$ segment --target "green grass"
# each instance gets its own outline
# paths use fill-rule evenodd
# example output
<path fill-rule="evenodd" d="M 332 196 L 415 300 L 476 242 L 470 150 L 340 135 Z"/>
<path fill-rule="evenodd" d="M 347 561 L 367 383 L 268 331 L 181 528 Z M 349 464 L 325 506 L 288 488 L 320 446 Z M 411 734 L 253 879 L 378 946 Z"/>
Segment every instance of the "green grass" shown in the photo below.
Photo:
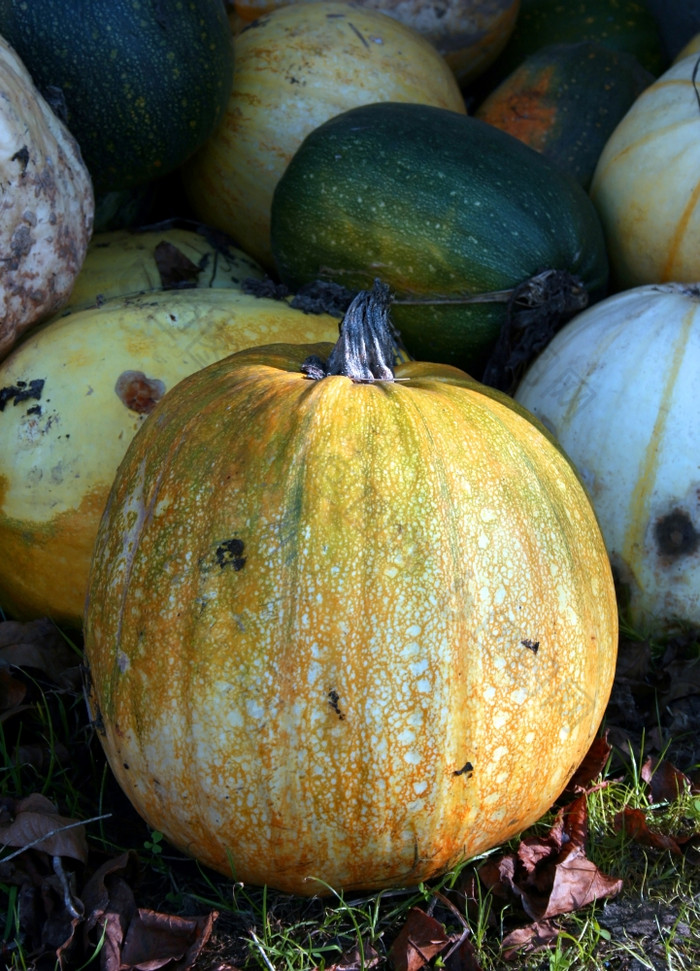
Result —
<path fill-rule="evenodd" d="M 376 893 L 301 898 L 229 881 L 173 850 L 158 832 L 151 831 L 136 815 L 115 784 L 90 724 L 80 688 L 60 688 L 38 672 L 15 672 L 28 686 L 24 711 L 0 720 L 0 805 L 38 792 L 51 799 L 62 815 L 86 820 L 90 854 L 87 870 L 130 850 L 138 860 L 138 877 L 132 881 L 138 906 L 178 915 L 202 915 L 215 909 L 220 913 L 211 938 L 194 967 L 199 971 L 211 971 L 232 966 L 243 971 L 322 971 L 338 964 L 359 968 L 390 968 L 389 951 L 413 906 L 437 918 L 456 939 L 467 931 L 483 971 L 518 968 L 528 971 L 672 969 L 694 971 L 700 966 L 700 846 L 689 847 L 679 854 L 642 845 L 614 827 L 616 814 L 626 807 L 643 810 L 653 830 L 673 835 L 700 834 L 700 795 L 688 791 L 669 802 L 652 804 L 640 771 L 644 755 L 644 733 L 634 754 L 615 750 L 597 787 L 589 794 L 587 856 L 605 873 L 625 880 L 621 895 L 556 919 L 561 933 L 552 947 L 506 962 L 500 945 L 505 933 L 530 921 L 514 903 L 503 904 L 471 877 L 480 860 L 468 862 L 431 884 Z M 51 951 L 40 956 L 20 928 L 21 889 L 12 882 L 9 869 L 23 858 L 13 847 L 6 847 L 0 860 L 0 929 L 3 959 L 8 968 L 41 971 L 60 967 Z M 99 967 L 100 938 L 94 938 L 67 969 Z M 529 836 L 546 834 L 554 818 L 554 810 L 529 831 Z M 517 847 L 518 839 L 487 854 L 494 856 Z M 430 966 L 446 966 L 439 957 Z"/>

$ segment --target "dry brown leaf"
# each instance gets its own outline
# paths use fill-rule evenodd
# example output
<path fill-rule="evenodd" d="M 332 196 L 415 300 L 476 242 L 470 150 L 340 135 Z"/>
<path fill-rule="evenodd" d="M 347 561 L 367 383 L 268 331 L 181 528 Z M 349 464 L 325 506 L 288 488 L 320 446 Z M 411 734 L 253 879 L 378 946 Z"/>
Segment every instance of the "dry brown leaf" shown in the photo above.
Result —
<path fill-rule="evenodd" d="M 202 268 L 189 259 L 184 253 L 168 240 L 163 240 L 154 247 L 154 257 L 161 281 L 162 288 L 166 290 L 196 287 L 198 278 L 202 271 Z"/>
<path fill-rule="evenodd" d="M 678 638 L 667 645 L 661 665 L 664 683 L 661 695 L 661 704 L 667 705 L 682 698 L 700 694 L 700 659 L 696 656 L 694 644 L 686 642 L 683 638 Z"/>
<path fill-rule="evenodd" d="M 13 709 L 20 710 L 26 694 L 26 685 L 17 679 L 13 677 L 8 668 L 0 665 L 0 717 L 6 717 L 11 714 Z"/>
<path fill-rule="evenodd" d="M 561 930 L 553 920 L 541 920 L 516 929 L 505 936 L 501 943 L 502 951 L 504 959 L 510 961 L 521 958 L 525 954 L 553 945 Z"/>
<path fill-rule="evenodd" d="M 9 797 L 0 800 L 0 844 L 19 849 L 33 848 L 53 856 L 66 857 L 86 863 L 88 851 L 85 829 L 79 820 L 61 816 L 53 803 L 41 794 L 36 793 L 19 800 L 15 800 Z"/>
<path fill-rule="evenodd" d="M 356 945 L 344 953 L 338 962 L 328 967 L 327 971 L 362 971 L 376 967 L 380 962 L 380 956 L 369 940 L 366 939 L 362 941 L 362 946 Z"/>
<path fill-rule="evenodd" d="M 390 959 L 396 971 L 418 971 L 450 944 L 453 939 L 446 933 L 442 924 L 419 908 L 413 907 L 409 912 L 404 924 L 392 945 L 389 954 Z"/>
<path fill-rule="evenodd" d="M 586 755 L 566 787 L 563 796 L 568 797 L 588 788 L 600 775 L 604 769 L 611 754 L 612 748 L 608 740 L 607 730 L 603 735 L 595 738 Z"/>
<path fill-rule="evenodd" d="M 482 966 L 479 961 L 476 949 L 472 943 L 467 937 L 463 937 L 456 947 L 449 949 L 444 959 L 444 966 L 447 971 L 483 971 Z"/>
<path fill-rule="evenodd" d="M 652 803 L 673 802 L 686 792 L 693 791 L 693 785 L 690 778 L 684 773 L 679 770 L 669 761 L 648 756 L 643 763 L 641 770 L 641 777 L 647 784 Z"/>
<path fill-rule="evenodd" d="M 478 869 L 479 877 L 496 898 L 508 903 L 518 903 L 533 923 L 518 930 L 524 941 L 533 943 L 551 918 L 583 908 L 597 899 L 617 895 L 622 888 L 622 881 L 602 873 L 595 864 L 586 858 L 585 847 L 588 826 L 587 797 L 585 792 L 560 810 L 548 833 L 542 837 L 530 836 L 521 841 L 516 851 L 488 861 Z M 515 936 L 510 939 L 509 948 L 520 938 L 514 931 Z"/>
<path fill-rule="evenodd" d="M 643 810 L 630 807 L 626 807 L 615 815 L 613 823 L 616 831 L 623 831 L 636 842 L 662 850 L 667 850 L 675 855 L 682 855 L 681 844 L 685 839 L 656 832 L 649 828 L 646 815 Z"/>
<path fill-rule="evenodd" d="M 204 916 L 186 918 L 139 908 L 127 930 L 121 955 L 120 971 L 154 971 L 166 967 L 175 971 L 186 971 L 192 967 L 212 932 L 218 913 L 214 911 Z"/>
<path fill-rule="evenodd" d="M 132 850 L 104 863 L 91 877 L 86 884 L 82 894 L 86 910 L 86 933 L 91 933 L 94 939 L 104 938 L 101 954 L 101 971 L 153 971 L 167 967 L 169 971 L 186 971 L 193 965 L 211 934 L 218 913 L 213 911 L 207 915 L 186 918 L 137 907 L 130 881 L 138 876 L 138 857 Z"/>
<path fill-rule="evenodd" d="M 66 641 L 57 627 L 48 618 L 44 618 L 24 623 L 15 621 L 0 622 L 0 664 L 21 668 L 29 668 L 40 671 L 61 688 L 74 690 L 80 686 L 81 675 L 79 658 Z"/>
<path fill-rule="evenodd" d="M 586 858 L 583 849 L 575 848 L 570 851 L 564 851 L 554 866 L 552 883 L 546 907 L 542 910 L 529 906 L 530 898 L 525 894 L 523 901 L 524 908 L 538 921 L 577 911 L 599 899 L 618 895 L 622 888 L 624 881 L 603 874 L 594 863 Z"/>

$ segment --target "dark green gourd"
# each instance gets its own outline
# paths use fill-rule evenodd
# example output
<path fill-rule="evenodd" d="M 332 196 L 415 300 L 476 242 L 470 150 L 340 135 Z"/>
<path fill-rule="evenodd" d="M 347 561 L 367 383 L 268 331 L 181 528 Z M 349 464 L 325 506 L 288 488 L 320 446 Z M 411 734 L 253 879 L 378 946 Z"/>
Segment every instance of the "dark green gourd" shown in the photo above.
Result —
<path fill-rule="evenodd" d="M 293 290 L 320 278 L 354 289 L 368 288 L 376 277 L 388 284 L 396 300 L 391 313 L 410 353 L 420 359 L 456 364 L 478 375 L 515 310 L 508 302 L 515 295 L 521 306 L 536 299 L 526 281 L 542 271 L 556 271 L 575 278 L 573 301 L 578 306 L 605 293 L 608 267 L 601 227 L 592 203 L 579 184 L 519 140 L 479 120 L 442 109 L 412 104 L 382 103 L 355 108 L 333 118 L 310 133 L 295 154 L 277 186 L 272 205 L 272 248 L 280 278 Z M 541 316 L 552 318 L 551 294 L 543 294 L 547 301 Z"/>

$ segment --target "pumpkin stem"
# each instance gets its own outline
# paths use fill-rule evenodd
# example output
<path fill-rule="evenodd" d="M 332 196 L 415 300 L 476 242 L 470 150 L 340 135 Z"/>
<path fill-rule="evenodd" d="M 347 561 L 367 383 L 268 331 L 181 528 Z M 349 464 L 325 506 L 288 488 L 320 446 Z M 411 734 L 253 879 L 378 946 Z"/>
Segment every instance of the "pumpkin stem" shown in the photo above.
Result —
<path fill-rule="evenodd" d="M 394 367 L 401 348 L 399 335 L 391 323 L 389 310 L 391 302 L 389 286 L 375 279 L 371 289 L 360 291 L 352 300 L 340 324 L 340 335 L 326 363 L 314 355 L 302 363 L 302 371 L 310 378 L 317 380 L 333 375 L 345 376 L 358 383 L 394 380 Z"/>
<path fill-rule="evenodd" d="M 581 279 L 564 270 L 546 269 L 525 280 L 512 290 L 508 303 L 508 313 L 500 332 L 499 338 L 486 364 L 480 380 L 485 384 L 512 394 L 519 373 L 535 356 L 541 352 L 564 323 L 587 306 L 590 297 Z"/>

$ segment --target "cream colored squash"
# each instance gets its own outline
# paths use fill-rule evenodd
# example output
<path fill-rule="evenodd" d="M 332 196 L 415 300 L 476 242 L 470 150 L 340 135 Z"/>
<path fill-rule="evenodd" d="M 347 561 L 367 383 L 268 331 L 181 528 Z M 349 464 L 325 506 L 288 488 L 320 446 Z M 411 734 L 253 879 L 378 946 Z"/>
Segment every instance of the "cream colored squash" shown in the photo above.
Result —
<path fill-rule="evenodd" d="M 441 4 L 427 3 L 423 0 L 357 0 L 359 5 L 382 12 L 417 30 L 431 42 L 444 57 L 462 85 L 478 76 L 492 63 L 504 47 L 514 29 L 520 6 L 520 0 L 447 0 Z M 236 18 L 239 29 L 251 20 L 296 0 L 229 0 L 229 6 Z"/>
<path fill-rule="evenodd" d="M 682 60 L 687 56 L 694 54 L 700 54 L 700 33 L 696 33 L 678 53 L 674 59 L 674 63 Z"/>
<path fill-rule="evenodd" d="M 234 288 L 159 292 L 109 301 L 101 307 L 80 311 L 47 323 L 24 340 L 0 365 L 0 525 L 0 606 L 15 618 L 30 619 L 46 615 L 63 625 L 80 627 L 93 543 L 113 477 L 129 443 L 158 400 L 183 377 L 238 349 L 283 340 L 298 342 L 332 340 L 338 334 L 336 318 L 306 314 L 279 301 L 254 298 Z"/>
<path fill-rule="evenodd" d="M 26 329 L 58 309 L 66 301 L 83 261 L 93 225 L 94 199 L 92 184 L 76 141 L 36 88 L 29 73 L 12 47 L 0 36 L 0 253 L 0 359 L 4 356 Z"/>
<path fill-rule="evenodd" d="M 270 245 L 270 209 L 274 187 L 303 138 L 325 120 L 357 105 L 381 101 L 421 102 L 466 113 L 463 98 L 452 72 L 433 46 L 420 33 L 381 13 L 348 3 L 310 2 L 281 7 L 243 30 L 235 39 L 235 77 L 225 119 L 205 145 L 183 169 L 183 183 L 196 217 L 229 233 L 243 249 L 267 269 L 273 267 Z"/>
<path fill-rule="evenodd" d="M 698 404 L 698 376 L 700 372 L 700 285 L 644 285 L 610 297 L 583 312 L 564 327 L 526 373 L 514 397 L 550 428 L 578 469 L 591 496 L 619 584 L 622 599 L 635 626 L 665 629 L 679 621 L 700 625 L 700 408 Z"/>
<path fill-rule="evenodd" d="M 600 156 L 589 192 L 603 222 L 614 282 L 619 290 L 647 283 L 700 281 L 700 145 L 699 56 L 691 54 L 676 63 L 640 95 L 611 135 Z"/>

